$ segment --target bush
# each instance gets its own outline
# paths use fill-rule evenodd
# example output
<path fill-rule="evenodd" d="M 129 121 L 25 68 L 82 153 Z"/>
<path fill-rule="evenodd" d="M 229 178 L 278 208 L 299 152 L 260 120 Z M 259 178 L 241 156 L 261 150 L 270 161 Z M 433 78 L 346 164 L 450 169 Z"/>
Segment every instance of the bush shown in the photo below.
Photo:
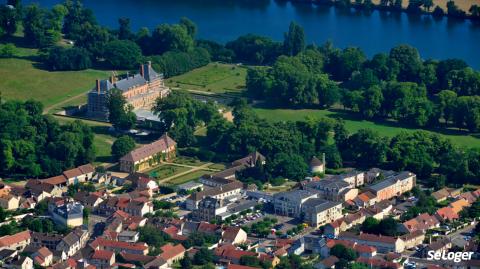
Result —
<path fill-rule="evenodd" d="M 6 44 L 3 44 L 5 45 L 0 44 L 0 58 L 6 58 L 13 57 L 15 54 L 17 49 L 15 45 L 10 43 Z"/>

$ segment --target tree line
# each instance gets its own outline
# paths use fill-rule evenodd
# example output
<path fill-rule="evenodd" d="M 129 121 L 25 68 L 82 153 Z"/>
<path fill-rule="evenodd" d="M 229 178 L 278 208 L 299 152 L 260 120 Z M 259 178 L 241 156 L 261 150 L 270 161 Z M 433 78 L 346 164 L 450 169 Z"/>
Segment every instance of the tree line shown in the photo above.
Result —
<path fill-rule="evenodd" d="M 419 127 L 436 127 L 441 124 L 446 127 L 453 126 L 475 132 L 480 131 L 480 72 L 473 70 L 464 61 L 456 59 L 436 60 L 422 60 L 417 50 L 409 45 L 397 45 L 388 53 L 378 53 L 369 60 L 361 49 L 353 47 L 342 49 L 335 48 L 328 42 L 320 47 L 311 46 L 305 47 L 295 56 L 279 56 L 271 67 L 261 67 L 251 68 L 247 74 L 247 92 L 250 97 L 263 100 L 271 106 L 302 108 L 329 108 L 336 104 L 341 104 L 345 108 L 358 114 L 365 119 L 393 119 L 406 124 Z"/>
<path fill-rule="evenodd" d="M 267 162 L 265 166 L 260 165 L 243 171 L 239 176 L 241 180 L 259 185 L 272 182 L 279 177 L 302 181 L 308 174 L 308 164 L 311 158 L 325 153 L 328 168 L 340 168 L 346 163 L 362 169 L 377 167 L 399 171 L 408 170 L 415 173 L 433 187 L 439 187 L 440 182 L 457 184 L 478 182 L 480 175 L 480 149 L 467 149 L 456 147 L 451 141 L 433 133 L 423 131 L 411 132 L 403 132 L 391 138 L 385 137 L 370 129 L 363 129 L 353 133 L 347 131 L 342 121 L 325 118 L 320 119 L 308 118 L 303 121 L 270 123 L 258 117 L 245 100 L 238 100 L 233 103 L 233 122 L 221 117 L 214 104 L 207 105 L 185 94 L 174 92 L 168 98 L 158 101 L 157 107 L 162 121 L 166 123 L 165 127 L 175 139 L 179 138 L 179 147 L 199 146 L 202 152 L 208 152 L 212 154 L 203 154 L 199 157 L 210 156 L 215 161 L 232 161 L 257 150 L 266 156 Z M 194 141 L 193 131 L 195 127 L 206 124 L 207 133 L 204 141 Z M 193 137 L 186 141 L 184 137 Z"/>

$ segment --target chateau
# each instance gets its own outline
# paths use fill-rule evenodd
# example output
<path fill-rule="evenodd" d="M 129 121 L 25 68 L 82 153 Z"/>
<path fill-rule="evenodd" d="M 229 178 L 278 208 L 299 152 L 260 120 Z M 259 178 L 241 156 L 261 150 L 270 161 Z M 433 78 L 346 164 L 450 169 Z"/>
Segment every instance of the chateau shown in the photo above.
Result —
<path fill-rule="evenodd" d="M 156 99 L 165 97 L 170 93 L 170 89 L 164 85 L 163 75 L 155 72 L 152 67 L 150 61 L 149 63 L 140 65 L 139 73 L 132 76 L 127 72 L 126 78 L 117 81 L 117 77 L 113 76 L 108 80 L 97 80 L 94 88 L 88 93 L 87 116 L 89 117 L 103 119 L 108 119 L 108 115 L 107 100 L 109 92 L 113 89 L 117 89 L 121 91 L 128 103 L 136 109 L 144 108 L 148 110 L 153 106 Z"/>

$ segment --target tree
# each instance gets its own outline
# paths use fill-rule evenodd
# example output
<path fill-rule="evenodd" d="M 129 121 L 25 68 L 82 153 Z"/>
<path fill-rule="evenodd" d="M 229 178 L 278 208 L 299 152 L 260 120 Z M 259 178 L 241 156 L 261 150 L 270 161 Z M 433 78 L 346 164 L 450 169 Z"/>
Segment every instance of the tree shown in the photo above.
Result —
<path fill-rule="evenodd" d="M 359 48 L 353 47 L 349 47 L 340 52 L 336 52 L 330 57 L 329 62 L 326 68 L 329 73 L 332 74 L 333 79 L 343 81 L 345 81 L 349 79 L 355 71 L 359 71 L 362 66 L 362 64 L 366 61 L 366 57 L 363 51 Z"/>
<path fill-rule="evenodd" d="M 121 69 L 133 69 L 137 67 L 141 63 L 142 59 L 142 53 L 140 48 L 135 42 L 128 40 L 114 40 L 106 44 L 104 56 L 106 60 L 112 68 Z"/>
<path fill-rule="evenodd" d="M 378 220 L 372 217 L 367 217 L 361 226 L 361 230 L 366 233 L 370 233 L 375 234 L 379 232 L 378 230 L 379 222 Z"/>
<path fill-rule="evenodd" d="M 457 99 L 457 94 L 453 91 L 448 90 L 444 90 L 440 92 L 439 92 L 437 96 L 438 99 L 437 104 L 442 116 L 445 121 L 445 125 L 448 126 L 448 122 L 452 120 L 453 113 L 455 108 L 455 106 Z"/>
<path fill-rule="evenodd" d="M 330 250 L 330 255 L 336 256 L 337 258 L 346 260 L 347 261 L 352 261 L 356 259 L 358 257 L 357 256 L 356 252 L 352 249 L 346 247 L 340 244 L 335 244 Z"/>
<path fill-rule="evenodd" d="M 136 116 L 131 105 L 128 105 L 125 97 L 123 96 L 121 91 L 116 89 L 111 90 L 107 99 L 107 105 L 109 112 L 109 120 L 116 129 L 125 130 L 129 129 L 134 128 L 136 120 Z"/>
<path fill-rule="evenodd" d="M 286 34 L 285 32 L 284 43 L 284 50 L 285 54 L 290 56 L 294 56 L 303 51 L 304 51 L 305 47 L 305 34 L 303 28 L 299 25 L 294 22 L 290 22 L 289 30 Z"/>
<path fill-rule="evenodd" d="M 197 28 L 196 24 L 189 19 L 185 17 L 182 17 L 180 20 L 180 25 L 184 27 L 187 31 L 188 35 L 194 40 L 197 32 Z"/>
<path fill-rule="evenodd" d="M 360 109 L 364 117 L 368 118 L 372 118 L 380 114 L 383 101 L 383 96 L 382 89 L 378 86 L 372 86 L 365 91 L 363 95 L 363 102 Z"/>
<path fill-rule="evenodd" d="M 465 11 L 462 10 L 458 8 L 458 7 L 453 0 L 451 0 L 447 2 L 447 14 L 450 16 L 454 17 L 458 17 L 462 18 L 466 16 L 466 15 Z"/>
<path fill-rule="evenodd" d="M 16 8 L 11 8 L 7 6 L 3 5 L 1 6 L 0 7 L 0 37 L 2 37 L 2 35 L 12 36 L 17 30 L 18 23 L 20 18 L 19 14 L 19 10 Z"/>
<path fill-rule="evenodd" d="M 282 54 L 283 48 L 282 43 L 276 42 L 270 38 L 251 34 L 247 34 L 239 37 L 235 40 L 227 43 L 225 46 L 228 49 L 234 52 L 235 60 L 239 62 L 245 62 L 258 65 L 261 64 L 270 64 L 274 62 L 278 56 Z"/>
<path fill-rule="evenodd" d="M 329 107 L 335 104 L 335 103 L 339 101 L 340 97 L 340 92 L 339 88 L 335 82 L 329 79 L 327 75 L 325 74 L 320 74 L 315 77 L 316 82 L 316 86 L 319 104 L 323 107 Z"/>
<path fill-rule="evenodd" d="M 419 54 L 417 49 L 412 47 L 408 45 L 399 45 L 399 46 L 392 48 L 389 56 L 391 60 L 398 62 L 399 66 L 399 70 L 398 79 L 400 81 L 410 81 L 414 82 L 419 81 L 419 75 L 421 71 L 423 66 L 422 61 Z"/>
<path fill-rule="evenodd" d="M 94 57 L 99 58 L 103 57 L 105 52 L 105 48 L 108 43 L 112 38 L 111 35 L 107 29 L 98 25 L 87 23 L 80 25 L 80 27 L 77 31 L 75 41 L 75 47 L 81 47 L 85 49 L 91 53 Z"/>
<path fill-rule="evenodd" d="M 183 269 L 192 269 L 193 267 L 192 261 L 190 257 L 187 255 L 185 255 L 184 258 L 183 257 L 180 261 L 180 264 Z"/>
<path fill-rule="evenodd" d="M 193 259 L 193 263 L 196 265 L 205 265 L 213 261 L 214 257 L 213 258 L 213 253 L 209 249 L 202 247 L 195 254 Z"/>
<path fill-rule="evenodd" d="M 471 5 L 471 6 L 469 10 L 470 13 L 473 18 L 478 19 L 480 18 L 480 6 L 475 4 Z"/>
<path fill-rule="evenodd" d="M 64 5 L 67 10 L 64 20 L 62 32 L 66 35 L 66 39 L 67 38 L 77 41 L 84 35 L 84 31 L 85 27 L 97 26 L 96 20 L 92 10 L 84 8 L 80 0 L 66 0 Z"/>
<path fill-rule="evenodd" d="M 131 23 L 129 18 L 119 18 L 118 23 L 119 23 L 118 38 L 121 40 L 128 40 L 132 39 L 134 35 L 131 30 Z"/>
<path fill-rule="evenodd" d="M 114 160 L 118 160 L 125 155 L 135 149 L 136 143 L 135 145 L 135 140 L 129 136 L 121 136 L 120 138 L 116 139 L 111 148 L 112 155 L 114 159 Z"/>
<path fill-rule="evenodd" d="M 367 167 L 378 166 L 382 164 L 386 161 L 387 153 L 387 146 L 388 140 L 382 137 L 376 132 L 370 129 L 361 129 L 356 133 L 352 135 L 347 139 L 345 149 L 341 150 L 343 160 L 355 161 L 360 167 Z"/>
<path fill-rule="evenodd" d="M 304 179 L 307 174 L 308 167 L 305 161 L 301 156 L 296 154 L 288 155 L 284 153 L 276 154 L 272 163 L 272 173 L 277 176 L 282 176 L 289 179 L 299 181 Z"/>
<path fill-rule="evenodd" d="M 152 34 L 151 42 L 155 45 L 152 52 L 154 54 L 162 54 L 167 51 L 177 50 L 179 51 L 186 52 L 192 49 L 194 42 L 192 36 L 190 36 L 187 28 L 182 25 L 174 25 L 162 24 L 157 26 Z"/>

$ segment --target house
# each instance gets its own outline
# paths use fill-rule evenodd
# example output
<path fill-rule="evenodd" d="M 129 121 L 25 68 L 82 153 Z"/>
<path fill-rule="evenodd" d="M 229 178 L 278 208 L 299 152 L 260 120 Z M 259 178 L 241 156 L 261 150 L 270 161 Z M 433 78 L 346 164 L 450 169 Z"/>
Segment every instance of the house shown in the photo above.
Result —
<path fill-rule="evenodd" d="M 37 248 L 46 247 L 49 249 L 55 250 L 56 246 L 60 243 L 64 236 L 59 234 L 54 233 L 52 234 L 44 233 L 32 232 L 31 234 L 31 238 L 30 245 Z"/>
<path fill-rule="evenodd" d="M 328 223 L 330 223 L 339 219 L 342 217 L 342 213 L 343 207 L 341 202 L 328 201 L 318 198 L 311 198 L 306 201 L 302 204 L 301 212 L 303 213 L 304 219 L 310 226 L 314 227 L 318 227 Z"/>
<path fill-rule="evenodd" d="M 201 191 L 204 189 L 204 185 L 202 183 L 198 182 L 190 181 L 191 182 L 184 183 L 177 186 L 177 189 L 180 191 L 188 192 L 190 191 L 194 191 L 198 190 Z"/>
<path fill-rule="evenodd" d="M 440 202 L 445 201 L 449 196 L 450 198 L 450 193 L 447 188 L 443 188 L 437 191 L 432 193 L 431 196 L 437 201 L 435 202 Z"/>
<path fill-rule="evenodd" d="M 253 267 L 241 265 L 233 264 L 229 264 L 227 267 L 227 269 L 257 269 L 257 267 Z"/>
<path fill-rule="evenodd" d="M 124 156 L 119 160 L 120 166 L 120 171 L 127 172 L 134 172 L 141 171 L 160 163 L 163 161 L 167 161 L 172 159 L 175 157 L 176 147 L 177 143 L 165 133 L 157 140 L 150 144 L 144 145 L 139 148 L 135 149 Z"/>
<path fill-rule="evenodd" d="M 14 210 L 19 208 L 20 201 L 20 197 L 19 197 L 9 194 L 1 196 L 0 197 L 0 207 L 1 207 L 7 210 Z"/>
<path fill-rule="evenodd" d="M 154 260 L 156 258 L 153 256 L 143 255 L 121 252 L 120 255 L 125 262 L 133 263 L 137 263 L 146 264 Z"/>
<path fill-rule="evenodd" d="M 405 248 L 405 244 L 402 239 L 389 236 L 376 235 L 372 234 L 362 233 L 358 235 L 348 232 L 341 232 L 338 237 L 339 239 L 354 242 L 365 245 L 370 246 L 377 248 L 378 252 L 382 253 L 386 253 L 391 252 L 399 253 L 403 252 Z"/>
<path fill-rule="evenodd" d="M 150 262 L 146 263 L 144 266 L 144 268 L 153 269 L 169 269 L 171 268 L 166 261 L 159 257 L 156 257 L 155 259 Z"/>
<path fill-rule="evenodd" d="M 462 199 L 457 200 L 449 204 L 449 208 L 450 206 L 454 212 L 458 214 L 459 213 L 466 207 L 469 207 L 470 205 L 467 200 L 462 198 Z"/>
<path fill-rule="evenodd" d="M 437 210 L 435 214 L 435 217 L 442 222 L 450 222 L 459 219 L 459 215 L 453 208 L 446 206 L 448 207 L 444 207 Z"/>
<path fill-rule="evenodd" d="M 310 191 L 304 190 L 294 190 L 292 191 L 282 192 L 274 194 L 273 201 L 275 214 L 293 217 L 300 217 L 302 205 L 308 200 L 312 198 L 317 198 L 318 194 Z"/>
<path fill-rule="evenodd" d="M 33 269 L 34 267 L 33 261 L 30 257 L 26 256 L 21 256 L 19 255 L 7 261 L 4 266 L 6 267 L 4 268 L 21 269 Z"/>
<path fill-rule="evenodd" d="M 246 256 L 250 256 L 257 257 L 258 255 L 259 254 L 249 251 L 239 250 L 235 247 L 232 245 L 223 245 L 214 249 L 214 255 L 218 257 L 219 259 L 223 259 L 228 262 L 234 263 L 235 264 L 239 264 L 240 262 L 241 257 Z"/>
<path fill-rule="evenodd" d="M 81 166 L 80 166 L 63 172 L 63 175 L 66 179 L 67 185 L 72 185 L 89 181 L 93 178 L 93 175 L 95 171 L 95 168 L 90 164 L 86 164 Z"/>
<path fill-rule="evenodd" d="M 111 240 L 99 237 L 91 243 L 92 248 L 96 249 L 112 251 L 116 253 L 124 252 L 132 254 L 147 255 L 148 253 L 148 245 L 145 243 L 131 243 Z"/>
<path fill-rule="evenodd" d="M 321 174 L 325 173 L 326 165 L 325 158 L 325 154 L 322 154 L 322 160 L 320 160 L 314 156 L 312 158 L 309 164 L 310 169 L 310 173 L 315 174 Z"/>
<path fill-rule="evenodd" d="M 451 240 L 445 237 L 446 238 L 442 238 L 426 246 L 422 251 L 422 257 L 427 257 L 427 255 L 429 251 L 433 251 L 434 253 L 432 254 L 441 253 L 444 251 L 447 252 L 452 246 Z"/>
<path fill-rule="evenodd" d="M 48 183 L 44 180 L 29 179 L 24 187 L 30 192 L 30 196 L 34 198 L 37 202 L 39 202 L 49 197 L 61 197 L 63 192 L 64 192 L 63 187 L 60 187 L 57 185 L 52 184 Z"/>
<path fill-rule="evenodd" d="M 228 243 L 234 245 L 242 244 L 246 242 L 247 240 L 247 234 L 244 230 L 239 227 L 226 227 L 222 234 L 222 242 L 224 243 Z"/>
<path fill-rule="evenodd" d="M 95 251 L 90 260 L 90 263 L 96 267 L 98 269 L 107 269 L 112 267 L 112 266 L 115 262 L 115 253 L 111 251 L 103 250 L 95 250 Z"/>
<path fill-rule="evenodd" d="M 58 251 L 65 252 L 65 254 L 69 257 L 73 256 L 76 253 L 83 248 L 84 248 L 89 238 L 89 234 L 88 231 L 80 229 L 81 228 L 76 228 L 71 232 L 61 239 L 59 243 L 56 245 L 55 249 Z"/>
<path fill-rule="evenodd" d="M 403 172 L 397 173 L 389 177 L 382 181 L 368 187 L 368 191 L 369 190 L 377 197 L 377 201 L 389 200 L 390 199 L 398 196 L 413 189 L 416 184 L 416 175 L 407 171 Z"/>
<path fill-rule="evenodd" d="M 148 213 L 153 213 L 153 202 L 147 202 L 141 197 L 134 199 L 128 197 L 124 197 L 112 196 L 114 197 L 109 197 L 99 204 L 95 211 L 99 214 L 107 216 L 110 216 L 116 212 L 122 211 L 128 215 L 133 216 L 141 217 Z"/>
<path fill-rule="evenodd" d="M 198 206 L 199 207 L 192 212 L 192 217 L 194 220 L 201 221 L 207 221 L 209 222 L 213 220 L 216 220 L 219 215 L 223 213 L 227 212 L 227 207 L 224 203 L 222 199 L 218 199 L 211 197 L 206 197 L 199 202 Z"/>
<path fill-rule="evenodd" d="M 159 249 L 163 252 L 159 254 L 160 258 L 167 262 L 168 265 L 171 265 L 176 262 L 180 260 L 184 257 L 186 249 L 180 244 L 175 245 L 171 244 L 167 244 L 163 246 Z"/>
<path fill-rule="evenodd" d="M 81 192 L 76 193 L 73 198 L 77 201 L 81 203 L 84 207 L 90 209 L 90 210 L 94 210 L 103 200 L 100 196 L 94 193 L 89 193 L 81 191 Z"/>
<path fill-rule="evenodd" d="M 67 185 L 67 180 L 65 176 L 63 175 L 58 175 L 60 176 L 56 176 L 49 178 L 41 180 L 42 182 L 56 187 L 59 189 L 66 189 Z"/>
<path fill-rule="evenodd" d="M 99 118 L 97 119 L 107 120 L 109 113 L 107 106 L 107 100 L 110 92 L 114 89 L 119 89 L 129 105 L 132 105 L 134 109 L 142 109 L 151 110 L 151 109 L 157 98 L 165 98 L 170 93 L 170 89 L 164 85 L 163 74 L 159 74 L 151 67 L 151 62 L 147 62 L 146 64 L 141 64 L 139 68 L 139 73 L 132 76 L 128 72 L 125 78 L 118 80 L 116 76 L 109 77 L 109 80 L 96 80 L 96 84 L 87 95 L 87 113 L 88 117 Z"/>
<path fill-rule="evenodd" d="M 375 247 L 361 244 L 352 241 L 331 239 L 327 239 L 326 243 L 321 245 L 320 253 L 322 257 L 326 257 L 330 256 L 330 249 L 334 247 L 336 245 L 342 245 L 347 248 L 350 248 L 356 251 L 360 256 L 365 257 L 372 257 L 377 255 L 377 250 Z"/>
<path fill-rule="evenodd" d="M 33 258 L 33 262 L 38 265 L 44 267 L 50 266 L 53 262 L 53 254 L 49 249 L 45 247 L 42 247 L 39 249 L 34 253 L 30 256 Z"/>
<path fill-rule="evenodd" d="M 342 218 L 339 219 L 330 223 L 327 223 L 324 227 L 324 234 L 327 235 L 334 236 L 338 236 L 339 233 L 347 230 L 347 225 L 344 219 Z"/>
<path fill-rule="evenodd" d="M 1 237 L 0 238 L 0 250 L 6 249 L 15 250 L 23 250 L 26 246 L 30 244 L 31 240 L 31 235 L 29 230 L 21 232 L 12 235 L 8 235 Z"/>
<path fill-rule="evenodd" d="M 77 227 L 83 225 L 83 212 L 84 206 L 77 202 L 68 201 L 62 205 L 55 207 L 51 213 L 54 222 L 61 225 L 69 227 Z"/>
<path fill-rule="evenodd" d="M 367 207 L 374 205 L 377 201 L 376 197 L 372 192 L 368 191 L 367 191 L 360 194 L 356 197 L 353 200 L 356 205 L 360 208 Z"/>
<path fill-rule="evenodd" d="M 411 249 L 423 243 L 423 242 L 425 238 L 425 234 L 424 232 L 420 230 L 416 230 L 416 231 L 400 236 L 400 237 L 404 242 L 406 250 L 407 249 Z"/>
<path fill-rule="evenodd" d="M 225 185 L 212 188 L 199 192 L 194 193 L 189 196 L 186 201 L 186 208 L 189 210 L 193 210 L 198 208 L 200 201 L 207 197 L 209 197 L 222 200 L 227 198 L 231 200 L 236 196 L 240 195 L 240 193 L 243 187 L 243 183 L 235 180 Z"/>
<path fill-rule="evenodd" d="M 437 228 L 440 226 L 440 223 L 436 217 L 432 216 L 427 213 L 424 213 L 420 215 L 403 223 L 403 224 L 399 226 L 399 230 L 405 232 L 411 233 L 418 230 L 424 232 L 430 229 Z"/>
<path fill-rule="evenodd" d="M 314 265 L 314 268 L 317 269 L 326 269 L 335 268 L 335 264 L 340 260 L 337 257 L 332 255 L 324 259 L 318 263 Z"/>
<path fill-rule="evenodd" d="M 125 230 L 123 231 L 121 231 L 118 235 L 118 241 L 133 243 L 137 242 L 139 239 L 139 232 L 135 231 Z"/>

